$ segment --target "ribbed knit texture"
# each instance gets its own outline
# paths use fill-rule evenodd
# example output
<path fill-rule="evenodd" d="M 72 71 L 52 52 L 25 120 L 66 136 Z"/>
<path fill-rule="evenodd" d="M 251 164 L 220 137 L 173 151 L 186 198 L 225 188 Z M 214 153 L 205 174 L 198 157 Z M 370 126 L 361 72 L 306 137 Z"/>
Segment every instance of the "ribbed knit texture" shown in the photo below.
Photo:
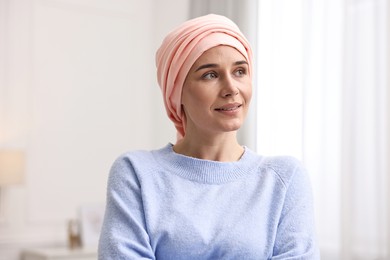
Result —
<path fill-rule="evenodd" d="M 175 153 L 170 144 L 161 149 L 152 151 L 139 151 L 127 153 L 118 158 L 113 165 L 110 173 L 107 192 L 107 207 L 99 244 L 99 259 L 153 259 L 164 260 L 169 259 L 180 260 L 235 259 L 239 260 L 262 259 L 301 259 L 314 260 L 319 259 L 318 249 L 315 240 L 311 189 L 308 177 L 298 161 L 290 157 L 260 157 L 247 148 L 238 162 L 217 162 L 192 158 Z"/>

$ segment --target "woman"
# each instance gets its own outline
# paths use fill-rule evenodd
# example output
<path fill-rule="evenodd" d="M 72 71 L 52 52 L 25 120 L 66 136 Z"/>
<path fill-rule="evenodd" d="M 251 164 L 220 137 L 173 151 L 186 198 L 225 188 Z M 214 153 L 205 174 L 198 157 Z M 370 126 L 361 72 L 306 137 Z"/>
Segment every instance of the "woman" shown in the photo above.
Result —
<path fill-rule="evenodd" d="M 252 52 L 249 44 L 236 25 L 226 17 L 215 15 L 207 15 L 186 22 L 168 34 L 158 51 L 156 57 L 158 80 L 161 87 L 168 116 L 174 123 L 178 133 L 178 141 L 157 150 L 129 152 L 118 158 L 111 169 L 108 185 L 106 212 L 99 245 L 99 259 L 189 259 L 320 259 L 315 241 L 311 192 L 308 177 L 298 161 L 289 157 L 262 157 L 238 143 L 236 135 L 246 116 L 252 93 Z"/>

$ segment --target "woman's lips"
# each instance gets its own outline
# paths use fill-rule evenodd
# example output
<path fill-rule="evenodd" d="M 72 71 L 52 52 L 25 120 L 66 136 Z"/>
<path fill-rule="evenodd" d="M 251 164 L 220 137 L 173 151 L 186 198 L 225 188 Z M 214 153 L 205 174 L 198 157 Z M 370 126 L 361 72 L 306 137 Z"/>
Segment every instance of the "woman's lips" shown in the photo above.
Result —
<path fill-rule="evenodd" d="M 238 109 L 243 105 L 239 103 L 230 103 L 232 104 L 227 104 L 222 106 L 215 109 L 217 111 L 225 112 L 225 111 L 229 112 L 230 111 L 234 111 Z"/>

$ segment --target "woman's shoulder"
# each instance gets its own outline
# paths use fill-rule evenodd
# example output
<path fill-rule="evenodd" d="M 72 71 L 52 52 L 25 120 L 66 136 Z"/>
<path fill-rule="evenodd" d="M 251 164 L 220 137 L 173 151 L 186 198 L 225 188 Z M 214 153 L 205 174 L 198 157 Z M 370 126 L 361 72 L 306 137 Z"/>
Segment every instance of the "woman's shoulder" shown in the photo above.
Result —
<path fill-rule="evenodd" d="M 166 151 L 167 151 L 170 145 L 167 145 L 159 149 L 151 150 L 140 150 L 142 149 L 134 150 L 130 150 L 123 153 L 118 156 L 114 162 L 114 166 L 116 164 L 120 164 L 126 161 L 134 162 L 147 160 L 148 162 L 156 156 L 156 154 L 162 154 Z"/>
<path fill-rule="evenodd" d="M 112 164 L 111 169 L 111 173 L 137 172 L 141 169 L 145 170 L 146 168 L 150 168 L 157 167 L 158 163 L 156 160 L 156 154 L 162 154 L 168 149 L 168 145 L 162 148 L 154 150 L 130 150 L 125 152 L 121 154 L 116 158 Z"/>
<path fill-rule="evenodd" d="M 301 161 L 295 157 L 282 155 L 283 156 L 262 156 L 261 164 L 261 168 L 266 170 L 271 171 L 279 177 L 286 187 L 287 187 L 291 181 L 296 176 L 301 176 L 306 175 L 306 171 Z"/>

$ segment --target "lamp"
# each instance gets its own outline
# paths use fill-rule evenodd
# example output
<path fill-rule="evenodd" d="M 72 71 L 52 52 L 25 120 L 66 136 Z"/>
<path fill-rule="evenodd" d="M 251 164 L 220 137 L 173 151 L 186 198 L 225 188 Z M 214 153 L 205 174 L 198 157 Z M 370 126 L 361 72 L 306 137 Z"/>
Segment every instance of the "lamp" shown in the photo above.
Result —
<path fill-rule="evenodd" d="M 4 207 L 2 202 L 3 199 L 1 187 L 3 186 L 15 184 L 22 182 L 23 178 L 24 166 L 24 154 L 22 151 L 14 149 L 15 150 L 9 149 L 2 149 L 0 152 L 0 221 L 2 218 L 2 208 Z"/>
<path fill-rule="evenodd" d="M 19 150 L 14 150 L 8 149 L 10 150 L 3 149 L 5 150 L 0 150 L 0 186 L 3 186 L 12 184 L 16 184 L 22 182 L 23 178 L 24 166 L 24 153 Z"/>

